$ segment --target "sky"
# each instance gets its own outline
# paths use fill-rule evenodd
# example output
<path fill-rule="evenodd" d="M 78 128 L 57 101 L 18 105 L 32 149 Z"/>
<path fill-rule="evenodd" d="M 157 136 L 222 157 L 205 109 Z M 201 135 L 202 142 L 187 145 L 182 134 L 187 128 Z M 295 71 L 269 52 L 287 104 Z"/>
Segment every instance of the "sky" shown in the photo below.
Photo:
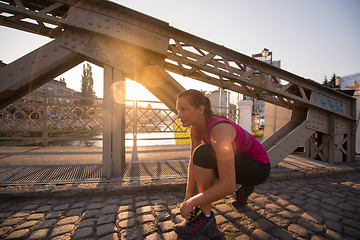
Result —
<path fill-rule="evenodd" d="M 169 23 L 169 25 L 249 56 L 255 53 L 260 53 L 265 47 L 273 53 L 273 60 L 281 60 L 281 68 L 297 75 L 322 83 L 325 77 L 330 78 L 334 73 L 338 76 L 346 76 L 360 72 L 360 0 L 270 0 L 224 0 L 220 1 L 206 0 L 184 0 L 180 1 L 168 0 L 112 0 L 117 3 Z M 50 39 L 0 26 L 0 60 L 9 63 L 47 43 Z M 70 87 L 80 91 L 80 83 L 82 71 L 82 64 L 62 75 Z M 98 97 L 102 97 L 103 70 L 93 65 L 94 88 Z M 196 88 L 212 90 L 217 88 L 202 84 L 197 81 L 173 75 L 186 88 Z"/>

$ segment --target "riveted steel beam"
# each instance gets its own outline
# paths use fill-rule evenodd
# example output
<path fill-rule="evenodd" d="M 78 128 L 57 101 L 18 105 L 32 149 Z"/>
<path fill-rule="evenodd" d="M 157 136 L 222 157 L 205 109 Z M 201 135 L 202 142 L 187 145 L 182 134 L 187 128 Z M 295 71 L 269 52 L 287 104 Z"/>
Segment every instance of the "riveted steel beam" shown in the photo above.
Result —
<path fill-rule="evenodd" d="M 140 83 L 145 87 L 160 100 L 168 106 L 172 111 L 177 112 L 176 105 L 177 98 L 177 94 L 185 90 L 185 88 L 181 85 L 170 75 L 162 68 L 157 66 L 152 65 L 145 68 L 143 72 L 142 77 L 137 80 Z"/>
<path fill-rule="evenodd" d="M 356 119 L 356 99 L 312 81 L 247 56 L 225 47 L 172 27 L 167 23 L 109 1 L 93 0 L 46 0 L 42 1 L 30 0 L 5 0 L 0 2 L 0 24 L 6 26 L 56 38 L 69 55 L 69 67 L 81 59 L 86 58 L 102 66 L 110 66 L 119 70 L 132 79 L 140 82 L 164 101 L 173 109 L 176 98 L 174 96 L 182 89 L 165 70 L 174 72 L 195 79 L 291 109 L 295 116 L 300 109 L 308 113 L 307 119 L 300 123 L 293 120 L 265 144 L 272 158 L 282 157 L 292 151 L 294 144 L 299 142 L 295 133 L 305 132 L 300 139 L 308 138 L 309 154 L 327 161 L 333 161 L 331 154 L 342 155 L 348 160 L 354 160 L 355 146 L 354 128 Z M 27 85 L 24 80 L 12 80 L 2 68 L 0 73 L 6 79 L 1 92 L 8 94 L 15 89 L 20 96 L 28 86 L 44 83 L 46 80 L 34 81 Z M 42 79 L 51 76 L 66 66 L 62 65 L 58 68 L 48 68 Z M 332 119 L 329 123 L 325 123 L 327 119 Z M 66 59 L 65 55 L 58 59 Z"/>
<path fill-rule="evenodd" d="M 0 107 L 2 108 L 14 101 L 28 94 L 33 90 L 44 84 L 64 72 L 72 68 L 85 60 L 84 56 L 72 51 L 62 48 L 59 44 L 59 40 L 55 40 L 30 53 L 8 65 L 6 65 L 0 68 Z"/>
<path fill-rule="evenodd" d="M 318 109 L 309 109 L 305 128 L 315 130 L 317 133 L 307 140 L 306 149 L 309 157 L 332 163 L 339 162 L 354 161 L 355 157 L 355 151 L 349 151 L 349 149 L 356 149 L 353 145 L 355 141 L 356 124 L 341 116 Z"/>
<path fill-rule="evenodd" d="M 270 163 L 272 167 L 277 166 L 283 159 L 294 151 L 297 147 L 303 143 L 313 135 L 313 134 L 317 131 L 306 128 L 306 121 L 305 121 L 299 125 L 294 129 L 290 132 L 289 132 L 287 136 L 283 138 L 275 145 L 267 151 L 270 159 Z"/>
<path fill-rule="evenodd" d="M 104 65 L 104 96 L 103 109 L 104 113 L 103 150 L 103 169 L 104 175 L 108 178 L 122 176 L 125 166 L 125 107 L 125 74 L 120 71 L 119 70 L 108 65 Z"/>
<path fill-rule="evenodd" d="M 95 61 L 110 65 L 124 72 L 131 77 L 135 76 L 137 71 L 149 65 L 161 65 L 164 59 L 164 56 L 148 50 L 126 42 L 112 38 L 107 38 L 102 35 L 87 31 L 66 29 L 58 38 L 61 43 L 61 46 L 71 51 L 73 51 L 86 56 Z"/>
<path fill-rule="evenodd" d="M 39 23 L 46 22 L 60 26 L 82 29 L 125 41 L 159 53 L 166 54 L 166 58 L 174 62 L 181 68 L 175 72 L 191 77 L 196 72 L 204 76 L 198 78 L 216 84 L 220 81 L 223 86 L 230 85 L 240 85 L 238 92 L 245 94 L 254 88 L 258 92 L 254 95 L 260 100 L 265 96 L 274 96 L 279 100 L 273 104 L 292 106 L 293 105 L 320 108 L 341 115 L 355 121 L 354 106 L 354 99 L 315 82 L 300 77 L 224 47 L 171 27 L 166 23 L 117 4 L 103 1 L 89 1 L 59 0 L 57 1 L 47 1 L 36 4 L 32 1 L 16 1 L 24 4 L 0 4 L 1 8 L 13 14 L 21 14 Z M 330 104 L 324 104 L 316 100 L 319 94 L 326 97 Z M 209 79 L 205 75 L 216 75 L 218 80 Z M 167 68 L 167 70 L 174 71 L 176 67 Z M 185 65 L 191 69 L 186 69 Z"/>
<path fill-rule="evenodd" d="M 80 54 L 87 57 L 89 61 L 99 64 L 101 66 L 108 65 L 121 71 L 128 77 L 142 84 L 143 85 L 173 111 L 176 111 L 176 98 L 177 94 L 185 89 L 162 68 L 160 67 L 164 60 L 164 55 L 133 45 L 123 41 L 112 38 L 104 38 L 103 35 L 98 34 L 87 31 L 69 29 L 63 32 L 62 35 L 57 38 L 61 43 L 62 47 Z"/>
<path fill-rule="evenodd" d="M 225 88 L 231 88 L 227 85 L 236 85 L 242 87 L 235 90 L 234 87 L 230 89 L 246 95 L 255 95 L 257 99 L 262 99 L 271 96 L 275 96 L 279 101 L 275 104 L 285 106 L 289 108 L 301 106 L 304 107 L 314 107 L 338 114 L 353 120 L 355 119 L 355 99 L 332 89 L 326 87 L 311 80 L 307 80 L 265 63 L 250 58 L 222 47 L 214 48 L 214 52 L 196 45 L 191 45 L 187 43 L 179 43 L 176 39 L 174 43 L 169 45 L 167 56 L 166 69 L 190 77 L 197 76 L 196 79 L 215 84 L 220 81 Z M 248 91 L 254 91 L 252 94 Z M 323 101 L 319 100 L 321 97 Z"/>
<path fill-rule="evenodd" d="M 7 14 L 0 15 L 0 23 L 1 25 L 37 34 L 45 36 L 53 37 L 57 32 L 61 31 L 62 27 L 61 23 L 64 19 L 63 18 L 69 10 L 68 6 L 58 2 L 46 1 L 40 3 L 37 1 L 22 1 L 4 1 L 0 4 L 0 11 Z M 4 3 L 8 2 L 8 4 Z"/>

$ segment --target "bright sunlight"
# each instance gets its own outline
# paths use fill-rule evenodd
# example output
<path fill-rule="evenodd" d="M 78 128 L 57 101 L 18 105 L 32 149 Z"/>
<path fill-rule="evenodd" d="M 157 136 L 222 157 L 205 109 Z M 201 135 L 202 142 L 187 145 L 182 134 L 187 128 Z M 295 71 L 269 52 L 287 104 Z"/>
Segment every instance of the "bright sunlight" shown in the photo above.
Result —
<path fill-rule="evenodd" d="M 129 79 L 126 79 L 126 99 L 129 100 L 149 100 L 154 101 L 158 100 L 157 98 L 142 85 L 141 84 L 136 82 Z"/>

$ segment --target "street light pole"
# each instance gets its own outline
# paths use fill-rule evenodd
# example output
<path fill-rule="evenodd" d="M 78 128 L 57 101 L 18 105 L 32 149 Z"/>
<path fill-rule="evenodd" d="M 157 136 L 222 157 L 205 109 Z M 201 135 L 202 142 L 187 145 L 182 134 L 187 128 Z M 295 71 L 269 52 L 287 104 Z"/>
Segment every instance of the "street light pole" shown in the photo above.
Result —
<path fill-rule="evenodd" d="M 272 52 L 268 50 L 270 49 L 264 48 L 261 53 L 255 54 L 252 55 L 252 57 L 260 61 L 262 61 L 271 65 L 273 65 L 272 56 Z M 254 110 L 256 109 L 258 114 L 258 112 L 259 109 L 256 107 L 260 105 L 256 104 L 255 103 L 254 98 L 253 100 L 254 105 Z M 265 109 L 262 109 L 262 114 L 266 113 L 265 112 Z M 277 108 L 275 108 L 275 117 L 277 113 Z M 275 127 L 276 125 L 276 116 L 275 118 Z"/>

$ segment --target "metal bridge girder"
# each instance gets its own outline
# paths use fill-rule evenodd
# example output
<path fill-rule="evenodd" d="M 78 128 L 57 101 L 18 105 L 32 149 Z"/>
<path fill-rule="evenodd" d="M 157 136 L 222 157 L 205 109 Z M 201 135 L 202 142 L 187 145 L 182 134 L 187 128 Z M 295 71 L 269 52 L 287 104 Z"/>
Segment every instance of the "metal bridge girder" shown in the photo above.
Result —
<path fill-rule="evenodd" d="M 267 151 L 270 159 L 270 163 L 272 167 L 276 166 L 282 161 L 290 154 L 300 145 L 309 138 L 315 133 L 315 130 L 310 129 L 306 128 L 306 121 L 305 121 L 299 125 L 295 128 L 283 138 L 275 145 Z"/>
<path fill-rule="evenodd" d="M 87 31 L 71 29 L 65 29 L 63 33 L 57 38 L 61 41 L 61 45 L 65 48 L 83 55 L 96 64 L 102 66 L 106 64 L 110 65 L 124 72 L 131 78 L 136 78 L 137 74 L 142 71 L 143 68 L 150 65 L 161 65 L 164 59 L 163 55 L 145 49 L 113 38 L 105 37 L 99 34 Z"/>
<path fill-rule="evenodd" d="M 136 24 L 128 23 L 128 19 L 124 19 L 121 14 L 112 9 L 108 9 L 105 13 L 101 11 L 102 7 L 92 4 L 88 4 L 84 1 L 72 5 L 74 6 L 70 7 L 66 21 L 67 26 L 101 34 L 112 38 L 130 43 L 158 53 L 165 54 L 168 44 L 169 38 L 152 31 L 151 32 L 151 27 L 140 24 Z"/>
<path fill-rule="evenodd" d="M 58 38 L 61 42 L 61 46 L 71 52 L 76 56 L 84 56 L 97 64 L 111 66 L 120 70 L 133 79 L 140 82 L 153 92 L 161 96 L 168 106 L 173 107 L 175 99 L 174 94 L 182 90 L 174 79 L 164 70 L 170 71 L 211 84 L 275 104 L 292 110 L 295 115 L 299 108 L 308 112 L 308 119 L 300 125 L 291 123 L 284 128 L 266 143 L 271 155 L 276 157 L 275 151 L 270 149 L 286 149 L 282 154 L 290 153 L 292 146 L 280 144 L 286 139 L 295 139 L 294 132 L 306 131 L 306 137 L 314 130 L 318 136 L 308 137 L 314 153 L 323 155 L 327 162 L 332 156 L 324 153 L 326 148 L 331 150 L 331 144 L 336 144 L 339 151 L 343 153 L 347 160 L 353 160 L 355 149 L 354 134 L 350 133 L 335 134 L 344 137 L 331 137 L 319 144 L 319 133 L 331 135 L 333 131 L 338 131 L 339 123 L 347 129 L 353 130 L 356 119 L 356 99 L 307 79 L 303 78 L 227 48 L 172 27 L 167 23 L 111 2 L 98 0 L 79 1 L 75 0 L 59 0 L 45 1 L 25 0 L 9 1 L 4 0 L 0 5 L 0 9 L 4 14 L 0 16 L 0 24 L 22 30 Z M 321 114 L 334 116 L 334 121 L 328 126 L 319 128 L 313 124 L 313 109 L 319 110 Z M 53 75 L 53 68 L 48 68 L 48 74 L 43 75 L 44 79 Z M 146 80 L 143 76 L 154 77 L 154 80 Z M 42 80 L 33 82 L 39 84 L 47 82 Z M 153 86 L 160 81 L 165 84 Z M 5 87 L 3 91 L 9 91 L 10 87 Z M 5 73 L 2 79 L 9 79 Z M 283 141 L 277 141 L 283 136 Z"/>
<path fill-rule="evenodd" d="M 38 24 L 33 24 L 40 27 L 48 23 L 71 28 L 83 29 L 92 32 L 131 43 L 161 54 L 166 54 L 165 69 L 209 83 L 267 101 L 280 106 L 288 108 L 295 106 L 315 107 L 344 116 L 352 120 L 356 118 L 354 111 L 354 99 L 346 95 L 342 94 L 313 81 L 305 79 L 229 49 L 172 27 L 164 22 L 116 4 L 109 2 L 94 0 L 90 1 L 60 0 L 52 2 L 35 3 L 31 0 L 16 1 L 23 4 L 0 4 L 0 8 L 13 14 L 18 14 L 20 19 L 23 13 L 29 18 L 33 18 Z M 326 101 L 319 101 L 319 97 L 326 98 Z M 11 18 L 1 17 L 9 22 Z"/>
<path fill-rule="evenodd" d="M 228 89 L 287 108 L 302 107 L 314 107 L 318 108 L 341 115 L 352 120 L 356 119 L 355 106 L 355 99 L 351 97 L 310 80 L 305 79 L 270 65 L 256 60 L 220 46 L 212 52 L 202 46 L 183 42 L 179 42 L 175 39 L 170 39 L 175 43 L 171 43 L 168 50 L 167 57 L 164 67 L 168 70 Z"/>
<path fill-rule="evenodd" d="M 113 67 L 125 73 L 127 77 L 140 83 L 172 110 L 176 112 L 176 98 L 177 94 L 185 89 L 170 75 L 162 68 L 160 67 L 164 60 L 164 55 L 133 45 L 123 41 L 111 38 L 106 38 L 102 35 L 74 29 L 66 30 L 56 39 L 60 40 L 63 47 L 76 52 L 87 57 L 88 60 L 101 66 L 105 64 Z"/>
<path fill-rule="evenodd" d="M 178 94 L 186 89 L 181 85 L 168 73 L 162 68 L 154 65 L 145 68 L 143 72 L 142 79 L 137 81 L 145 87 L 175 113 L 177 113 L 176 104 L 177 98 L 177 94 Z"/>
<path fill-rule="evenodd" d="M 28 94 L 33 90 L 44 84 L 64 72 L 84 61 L 84 57 L 76 52 L 65 49 L 61 47 L 59 40 L 55 40 L 26 55 L 10 64 L 4 66 L 0 68 L 0 98 L 1 102 L 0 107 L 2 108 L 14 101 Z"/>
<path fill-rule="evenodd" d="M 356 121 L 350 121 L 344 117 L 317 109 L 309 109 L 306 124 L 306 128 L 316 131 L 316 134 L 309 138 L 306 144 L 307 155 L 312 158 L 316 158 L 320 160 L 332 163 L 350 161 L 354 161 L 355 157 L 355 151 L 351 150 L 355 149 L 356 135 L 355 137 L 356 128 Z"/>

